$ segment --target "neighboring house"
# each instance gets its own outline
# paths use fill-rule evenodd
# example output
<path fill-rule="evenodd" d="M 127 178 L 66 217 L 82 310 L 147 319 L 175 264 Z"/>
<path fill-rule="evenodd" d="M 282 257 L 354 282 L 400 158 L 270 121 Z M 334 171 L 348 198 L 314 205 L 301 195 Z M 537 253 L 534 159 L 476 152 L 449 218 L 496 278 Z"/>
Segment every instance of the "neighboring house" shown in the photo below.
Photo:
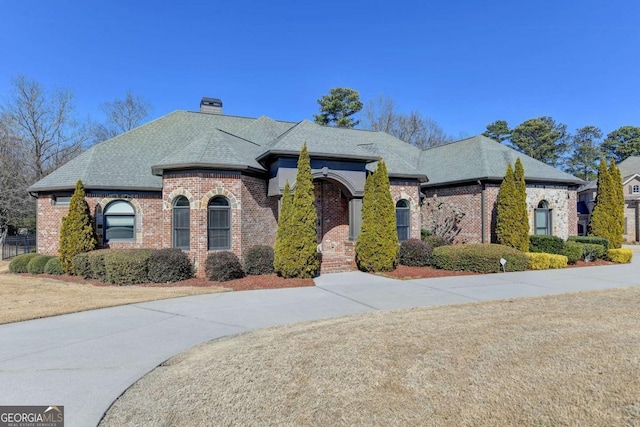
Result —
<path fill-rule="evenodd" d="M 421 167 L 427 173 L 429 180 L 421 186 L 427 201 L 423 204 L 423 212 L 425 223 L 430 223 L 429 199 L 436 199 L 461 210 L 464 215 L 460 223 L 460 231 L 456 238 L 456 242 L 495 242 L 496 201 L 500 185 L 505 174 L 508 164 L 513 165 L 519 156 L 524 168 L 527 191 L 527 206 L 531 234 L 555 235 L 565 239 L 570 235 L 577 234 L 576 190 L 583 181 L 484 136 L 476 136 L 467 139 L 429 149 L 423 152 Z"/>
<path fill-rule="evenodd" d="M 622 178 L 623 190 L 625 198 L 625 207 L 624 240 L 628 242 L 635 242 L 640 241 L 640 210 L 639 206 L 640 200 L 640 156 L 631 156 L 618 164 Z M 597 190 L 597 181 L 592 181 L 579 188 L 578 193 L 579 201 L 578 205 L 579 217 L 579 226 L 583 226 L 584 236 L 588 233 L 588 225 L 595 202 Z"/>
<path fill-rule="evenodd" d="M 29 191 L 37 198 L 38 253 L 57 254 L 61 221 L 68 211 L 69 200 L 77 180 L 82 180 L 86 191 L 86 199 L 95 217 L 97 235 L 106 248 L 175 247 L 186 251 L 194 262 L 200 275 L 204 273 L 204 261 L 210 251 L 230 250 L 241 258 L 252 245 L 274 245 L 280 199 L 286 182 L 294 184 L 297 171 L 297 158 L 304 142 L 309 150 L 316 197 L 318 243 L 323 255 L 323 272 L 345 270 L 352 264 L 356 240 L 360 231 L 362 199 L 367 174 L 376 168 L 378 158 L 383 158 L 388 168 L 400 240 L 420 237 L 422 188 L 428 197 L 453 195 L 451 202 L 460 202 L 465 212 L 460 236 L 463 241 L 490 241 L 495 197 L 507 164 L 521 156 L 527 173 L 533 232 L 553 233 L 562 237 L 575 233 L 576 215 L 575 190 L 578 180 L 487 138 L 479 137 L 424 151 L 382 132 L 319 126 L 307 120 L 295 123 L 272 120 L 268 117 L 248 118 L 222 114 L 222 101 L 212 98 L 202 98 L 200 112 L 176 111 L 91 148 L 30 187 Z M 546 224 L 533 220 L 534 211 L 537 218 L 546 218 Z"/>

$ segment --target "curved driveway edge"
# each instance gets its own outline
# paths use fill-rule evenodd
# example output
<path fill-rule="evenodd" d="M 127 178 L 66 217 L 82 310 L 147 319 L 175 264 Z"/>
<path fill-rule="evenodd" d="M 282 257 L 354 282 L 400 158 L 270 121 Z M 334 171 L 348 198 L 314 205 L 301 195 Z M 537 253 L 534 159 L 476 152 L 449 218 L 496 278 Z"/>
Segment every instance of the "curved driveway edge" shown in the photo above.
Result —
<path fill-rule="evenodd" d="M 185 297 L 96 310 L 4 325 L 0 326 L 0 405 L 65 405 L 66 426 L 95 426 L 115 399 L 137 380 L 169 358 L 198 344 L 222 337 L 271 326 L 375 311 L 545 295 L 640 285 L 640 260 L 634 259 L 633 264 L 593 267 L 400 281 L 357 272 L 331 274 L 317 277 L 315 287 L 221 293 Z"/>

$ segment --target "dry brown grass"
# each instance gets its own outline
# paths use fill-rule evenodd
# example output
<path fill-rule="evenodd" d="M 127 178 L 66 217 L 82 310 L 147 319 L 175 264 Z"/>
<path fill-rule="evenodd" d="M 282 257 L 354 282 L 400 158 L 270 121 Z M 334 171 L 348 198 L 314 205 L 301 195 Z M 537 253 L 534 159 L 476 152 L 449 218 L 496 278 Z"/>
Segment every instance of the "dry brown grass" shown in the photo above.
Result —
<path fill-rule="evenodd" d="M 35 277 L 23 275 L 6 274 L 8 262 L 1 262 L 0 267 L 0 324 L 45 317 L 94 309 L 147 301 L 199 294 L 218 292 L 226 290 L 218 287 L 153 287 L 131 286 L 96 286 L 86 283 L 71 283 L 49 278 Z"/>
<path fill-rule="evenodd" d="M 371 314 L 262 330 L 205 344 L 172 359 L 135 384 L 110 409 L 101 426 L 144 425 L 298 425 L 329 426 L 344 425 L 501 426 L 640 426 L 640 287 L 625 289 L 557 296 Z"/>

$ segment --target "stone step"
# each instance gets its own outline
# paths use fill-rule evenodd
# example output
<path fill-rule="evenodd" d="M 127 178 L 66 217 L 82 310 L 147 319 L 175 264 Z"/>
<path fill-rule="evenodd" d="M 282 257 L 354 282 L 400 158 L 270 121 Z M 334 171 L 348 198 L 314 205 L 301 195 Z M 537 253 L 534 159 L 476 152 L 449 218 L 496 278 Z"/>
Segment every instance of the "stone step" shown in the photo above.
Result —
<path fill-rule="evenodd" d="M 353 258 L 342 254 L 323 253 L 322 260 L 320 268 L 320 274 L 333 273 L 352 271 L 357 269 Z"/>

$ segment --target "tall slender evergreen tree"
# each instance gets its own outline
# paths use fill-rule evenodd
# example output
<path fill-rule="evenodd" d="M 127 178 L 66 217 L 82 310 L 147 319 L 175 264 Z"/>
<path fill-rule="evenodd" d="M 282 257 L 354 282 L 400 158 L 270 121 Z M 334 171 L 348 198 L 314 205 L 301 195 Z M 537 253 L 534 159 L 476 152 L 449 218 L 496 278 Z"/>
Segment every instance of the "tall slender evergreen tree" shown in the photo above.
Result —
<path fill-rule="evenodd" d="M 75 274 L 74 266 L 72 261 L 74 256 L 80 253 L 87 252 L 95 249 L 98 244 L 97 237 L 91 221 L 90 209 L 85 199 L 85 192 L 82 182 L 79 180 L 76 185 L 74 193 L 71 198 L 69 206 L 69 211 L 67 216 L 63 217 L 60 232 L 59 252 L 61 264 L 64 272 L 70 274 Z"/>
<path fill-rule="evenodd" d="M 310 157 L 305 143 L 298 158 L 298 169 L 291 207 L 290 218 L 283 221 L 283 225 L 288 230 L 283 233 L 291 237 L 285 239 L 280 243 L 286 245 L 281 250 L 282 254 L 279 258 L 277 272 L 284 277 L 310 278 L 315 276 L 318 272 L 320 264 L 317 255 L 317 215 L 314 202 L 315 198 L 312 173 L 311 174 Z"/>
<path fill-rule="evenodd" d="M 509 164 L 498 194 L 497 201 L 496 235 L 498 243 L 515 248 L 522 251 L 528 251 L 529 230 L 528 221 L 528 216 L 526 210 L 526 190 L 523 195 L 524 187 L 524 171 L 520 163 L 520 167 L 516 161 L 516 166 L 518 170 L 519 178 L 517 179 L 511 164 Z"/>
<path fill-rule="evenodd" d="M 625 200 L 622 181 L 621 173 L 613 158 L 610 159 L 608 172 L 610 176 L 613 193 L 612 204 L 612 209 L 614 221 L 610 243 L 612 248 L 620 248 L 622 244 L 624 232 L 624 220 Z"/>
<path fill-rule="evenodd" d="M 614 199 L 616 198 L 613 192 L 612 178 L 607 167 L 606 160 L 601 156 L 598 172 L 597 187 L 597 191 L 595 203 L 590 220 L 589 229 L 590 227 L 590 235 L 607 238 L 611 243 L 612 237 L 618 232 L 611 229 L 615 227 L 614 210 L 615 212 Z"/>
<path fill-rule="evenodd" d="M 390 184 L 386 165 L 383 160 L 379 160 L 377 170 L 367 177 L 363 199 L 361 231 L 356 244 L 356 261 L 360 269 L 364 271 L 388 271 L 394 269 L 397 263 L 397 255 L 399 249 L 395 215 L 395 208 L 390 191 Z"/>
<path fill-rule="evenodd" d="M 290 223 L 292 215 L 292 209 L 293 201 L 289 183 L 287 180 L 281 200 L 279 217 L 278 218 L 278 225 L 275 244 L 274 255 L 274 270 L 282 275 L 282 272 L 287 262 L 287 253 L 288 249 L 291 245 L 291 241 L 292 237 Z"/>

